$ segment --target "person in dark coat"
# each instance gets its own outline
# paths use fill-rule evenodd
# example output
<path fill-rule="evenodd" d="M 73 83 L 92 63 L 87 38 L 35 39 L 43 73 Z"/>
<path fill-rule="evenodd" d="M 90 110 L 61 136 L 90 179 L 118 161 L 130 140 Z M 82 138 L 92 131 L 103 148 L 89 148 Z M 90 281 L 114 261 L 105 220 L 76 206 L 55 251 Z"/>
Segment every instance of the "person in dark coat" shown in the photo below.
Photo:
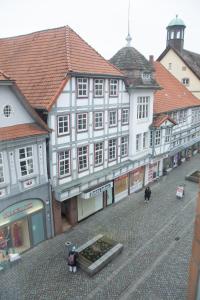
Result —
<path fill-rule="evenodd" d="M 145 202 L 150 200 L 151 192 L 151 190 L 149 186 L 147 187 L 146 187 L 145 192 L 144 199 L 145 197 Z"/>
<path fill-rule="evenodd" d="M 77 255 L 75 246 L 73 246 L 71 251 L 69 251 L 68 257 L 68 261 L 69 271 L 75 273 L 76 273 L 77 269 Z"/>

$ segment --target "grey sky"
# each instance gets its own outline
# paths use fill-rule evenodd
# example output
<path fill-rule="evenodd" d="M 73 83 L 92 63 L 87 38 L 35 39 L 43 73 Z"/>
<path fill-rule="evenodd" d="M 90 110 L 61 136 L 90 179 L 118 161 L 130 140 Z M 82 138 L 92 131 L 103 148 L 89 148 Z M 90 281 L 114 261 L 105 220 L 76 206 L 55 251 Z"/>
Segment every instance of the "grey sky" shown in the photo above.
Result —
<path fill-rule="evenodd" d="M 126 45 L 125 39 L 127 35 L 128 12 L 128 0 L 103 0 L 99 1 L 95 0 L 0 0 L 0 37 L 5 37 L 18 35 L 46 29 L 68 25 L 73 29 L 102 55 L 107 59 L 111 57 L 121 48 Z M 157 58 L 165 48 L 166 44 L 166 27 L 176 14 L 186 23 L 185 37 L 185 49 L 200 53 L 200 43 L 199 39 L 200 33 L 200 0 L 170 0 L 166 1 L 160 0 L 131 0 L 130 26 L 130 30 L 132 38 L 132 46 L 134 47 L 147 57 L 152 54 Z"/>

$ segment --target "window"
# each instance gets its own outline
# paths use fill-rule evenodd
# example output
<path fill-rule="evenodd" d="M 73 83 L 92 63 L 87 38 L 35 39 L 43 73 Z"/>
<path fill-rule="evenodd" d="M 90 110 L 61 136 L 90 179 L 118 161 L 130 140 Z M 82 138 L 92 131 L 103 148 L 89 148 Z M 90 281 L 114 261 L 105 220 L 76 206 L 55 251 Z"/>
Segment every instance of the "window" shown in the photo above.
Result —
<path fill-rule="evenodd" d="M 70 150 L 67 150 L 63 151 L 58 154 L 59 160 L 59 176 L 62 177 L 70 174 Z"/>
<path fill-rule="evenodd" d="M 118 80 L 116 79 L 111 79 L 110 82 L 109 94 L 111 97 L 118 96 Z"/>
<path fill-rule="evenodd" d="M 79 148 L 78 149 L 78 165 L 79 171 L 82 171 L 88 169 L 88 146 L 84 146 Z"/>
<path fill-rule="evenodd" d="M 77 78 L 77 96 L 81 98 L 88 97 L 88 78 Z"/>
<path fill-rule="evenodd" d="M 172 30 L 170 38 L 173 39 L 174 39 L 174 32 Z"/>
<path fill-rule="evenodd" d="M 165 141 L 166 143 L 170 142 L 171 128 L 166 128 L 165 131 Z"/>
<path fill-rule="evenodd" d="M 104 122 L 103 119 L 103 112 L 95 112 L 94 115 L 94 129 L 102 129 L 103 127 Z"/>
<path fill-rule="evenodd" d="M 62 135 L 69 134 L 69 115 L 65 115 L 61 116 L 58 116 L 58 135 Z"/>
<path fill-rule="evenodd" d="M 122 109 L 122 115 L 121 119 L 122 125 L 128 124 L 129 122 L 129 109 Z"/>
<path fill-rule="evenodd" d="M 151 73 L 149 72 L 144 72 L 142 73 L 142 77 L 144 80 L 148 80 L 147 81 L 151 79 Z"/>
<path fill-rule="evenodd" d="M 3 162 L 3 157 L 1 152 L 0 155 L 0 183 L 4 182 L 4 177 Z"/>
<path fill-rule="evenodd" d="M 104 149 L 103 145 L 104 146 L 103 142 L 99 142 L 101 143 L 96 143 L 94 146 L 95 162 L 95 166 L 99 166 L 99 165 L 103 164 L 104 154 Z"/>
<path fill-rule="evenodd" d="M 110 111 L 109 114 L 109 126 L 112 127 L 117 126 L 117 111 Z"/>
<path fill-rule="evenodd" d="M 128 136 L 123 136 L 125 137 L 121 137 L 121 157 L 124 157 L 128 155 Z"/>
<path fill-rule="evenodd" d="M 154 146 L 153 145 L 153 131 L 151 129 L 150 134 L 150 147 Z"/>
<path fill-rule="evenodd" d="M 187 67 L 186 69 L 186 66 L 182 66 L 182 71 L 186 71 Z"/>
<path fill-rule="evenodd" d="M 108 144 L 109 151 L 109 161 L 114 160 L 116 159 L 117 155 L 117 141 L 116 139 L 112 139 L 108 141 L 109 145 Z"/>
<path fill-rule="evenodd" d="M 94 79 L 94 97 L 102 97 L 104 94 L 104 80 L 102 79 Z"/>
<path fill-rule="evenodd" d="M 32 147 L 27 147 L 19 149 L 19 160 L 21 172 L 21 176 L 25 176 L 33 173 L 34 172 L 33 167 L 33 151 Z"/>
<path fill-rule="evenodd" d="M 79 113 L 81 114 L 77 114 L 77 130 L 78 132 L 87 131 L 87 113 Z"/>
<path fill-rule="evenodd" d="M 9 105 L 5 105 L 3 109 L 4 116 L 8 118 L 9 117 L 10 117 L 12 110 L 11 106 Z"/>
<path fill-rule="evenodd" d="M 168 70 L 171 70 L 172 68 L 172 63 L 169 63 L 168 66 Z"/>
<path fill-rule="evenodd" d="M 150 97 L 138 97 L 137 102 L 137 119 L 147 119 L 149 114 L 149 107 Z"/>
<path fill-rule="evenodd" d="M 146 149 L 148 146 L 148 132 L 144 132 L 146 133 L 143 133 L 143 149 Z"/>
<path fill-rule="evenodd" d="M 177 39 L 180 39 L 180 31 L 177 31 L 176 35 Z"/>
<path fill-rule="evenodd" d="M 183 84 L 187 86 L 189 86 L 189 78 L 183 78 L 182 81 Z"/>
<path fill-rule="evenodd" d="M 161 131 L 160 130 L 156 130 L 155 135 L 155 145 L 160 145 L 161 141 Z"/>
<path fill-rule="evenodd" d="M 136 151 L 140 151 L 141 149 L 141 134 L 137 134 L 136 137 Z"/>

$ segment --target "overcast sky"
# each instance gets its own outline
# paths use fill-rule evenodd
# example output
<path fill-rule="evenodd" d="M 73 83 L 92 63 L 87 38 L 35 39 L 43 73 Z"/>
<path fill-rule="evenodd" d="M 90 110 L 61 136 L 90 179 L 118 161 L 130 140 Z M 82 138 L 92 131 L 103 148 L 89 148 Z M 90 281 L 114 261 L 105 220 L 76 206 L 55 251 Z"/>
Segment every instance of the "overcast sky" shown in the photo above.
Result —
<path fill-rule="evenodd" d="M 126 45 L 125 39 L 127 35 L 128 21 L 128 0 L 28 0 L 0 0 L 0 37 L 6 37 L 24 34 L 40 30 L 68 25 L 74 30 L 103 56 L 107 59 L 111 58 L 119 49 Z M 177 14 L 186 24 L 184 48 L 194 52 L 200 53 L 200 0 L 130 0 L 130 31 L 132 38 L 132 46 L 148 58 L 152 54 L 157 58 L 165 48 L 166 44 L 166 27 L 169 23 Z"/>

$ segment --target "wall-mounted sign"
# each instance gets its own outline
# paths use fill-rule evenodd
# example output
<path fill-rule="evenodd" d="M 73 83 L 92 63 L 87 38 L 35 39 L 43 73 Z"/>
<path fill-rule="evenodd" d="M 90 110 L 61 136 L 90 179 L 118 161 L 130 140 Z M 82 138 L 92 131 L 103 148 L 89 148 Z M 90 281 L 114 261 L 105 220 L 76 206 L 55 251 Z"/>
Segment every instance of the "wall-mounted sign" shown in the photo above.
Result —
<path fill-rule="evenodd" d="M 92 197 L 94 197 L 101 193 L 102 193 L 110 188 L 114 187 L 113 186 L 113 182 L 110 182 L 97 188 L 89 192 L 83 193 L 82 192 L 81 197 L 84 199 L 88 199 Z"/>
<path fill-rule="evenodd" d="M 6 224 L 11 223 L 21 218 L 25 217 L 25 216 L 43 208 L 43 204 L 41 200 L 35 199 L 32 199 L 28 200 L 22 201 L 10 206 L 4 210 L 0 213 L 0 227 Z"/>

